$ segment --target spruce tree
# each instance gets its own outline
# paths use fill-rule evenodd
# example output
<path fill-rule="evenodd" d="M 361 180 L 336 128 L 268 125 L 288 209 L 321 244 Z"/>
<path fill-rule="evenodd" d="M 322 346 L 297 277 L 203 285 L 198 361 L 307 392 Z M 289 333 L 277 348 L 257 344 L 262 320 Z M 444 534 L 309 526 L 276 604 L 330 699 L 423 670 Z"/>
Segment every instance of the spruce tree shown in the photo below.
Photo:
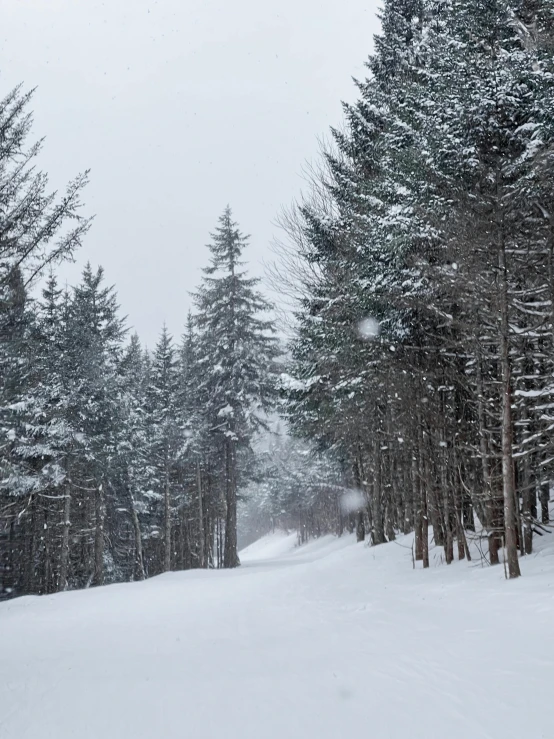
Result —
<path fill-rule="evenodd" d="M 160 571 L 168 571 L 172 568 L 173 556 L 172 529 L 173 525 L 175 501 L 175 481 L 180 443 L 180 435 L 178 410 L 178 392 L 179 388 L 178 365 L 172 338 L 164 326 L 153 354 L 146 393 L 147 422 L 150 441 L 149 446 L 149 461 L 152 490 L 160 503 L 162 512 L 158 519 L 163 541 L 163 548 L 157 566 Z"/>
<path fill-rule="evenodd" d="M 237 490 L 246 477 L 248 460 L 254 435 L 265 426 L 265 420 L 274 403 L 277 348 L 272 323 L 265 317 L 272 307 L 257 290 L 258 280 L 247 277 L 241 258 L 248 241 L 232 218 L 231 209 L 227 207 L 220 218 L 209 247 L 211 255 L 210 265 L 205 269 L 203 281 L 195 297 L 197 311 L 196 322 L 199 333 L 201 389 L 207 399 L 205 412 L 210 431 L 220 450 L 226 512 L 223 566 L 230 568 L 240 565 L 237 549 Z"/>

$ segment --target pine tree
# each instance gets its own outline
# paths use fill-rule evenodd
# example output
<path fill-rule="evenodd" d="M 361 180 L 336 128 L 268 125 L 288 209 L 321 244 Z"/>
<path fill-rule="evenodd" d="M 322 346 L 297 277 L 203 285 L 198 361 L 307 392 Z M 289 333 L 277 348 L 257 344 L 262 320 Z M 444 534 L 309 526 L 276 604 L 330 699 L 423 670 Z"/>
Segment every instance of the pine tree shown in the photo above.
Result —
<path fill-rule="evenodd" d="M 210 266 L 205 269 L 203 282 L 195 296 L 197 310 L 196 323 L 199 331 L 200 349 L 199 365 L 202 378 L 201 387 L 206 399 L 206 418 L 222 457 L 225 505 L 226 509 L 223 566 L 235 567 L 240 564 L 237 549 L 237 489 L 244 479 L 252 441 L 256 433 L 265 426 L 266 414 L 273 408 L 274 394 L 275 362 L 278 352 L 271 322 L 264 317 L 272 308 L 257 290 L 258 280 L 247 277 L 241 257 L 248 242 L 232 219 L 231 209 L 227 207 L 222 215 L 209 247 L 211 254 Z"/>
<path fill-rule="evenodd" d="M 84 269 L 81 282 L 74 290 L 69 303 L 68 334 L 69 349 L 66 370 L 70 389 L 67 405 L 68 422 L 72 425 L 81 447 L 77 466 L 73 466 L 71 478 L 87 494 L 81 502 L 80 508 L 86 522 L 94 521 L 94 537 L 91 543 L 85 534 L 83 542 L 90 561 L 81 563 L 81 571 L 77 576 L 98 585 L 104 582 L 106 560 L 112 553 L 105 551 L 105 523 L 108 503 L 113 510 L 113 502 L 108 495 L 108 482 L 116 457 L 116 423 L 119 401 L 117 374 L 121 353 L 121 344 L 125 333 L 124 322 L 118 315 L 117 299 L 113 287 L 103 287 L 103 271 L 101 267 L 94 273 L 89 264 Z"/>
<path fill-rule="evenodd" d="M 201 568 L 207 567 L 210 557 L 210 538 L 207 534 L 208 522 L 212 517 L 207 496 L 208 468 L 207 460 L 210 453 L 211 436 L 207 430 L 204 417 L 204 400 L 199 363 L 199 341 L 195 328 L 193 314 L 189 311 L 179 353 L 179 384 L 178 399 L 180 431 L 182 442 L 179 461 L 182 477 L 187 484 L 188 494 L 184 495 L 182 519 L 182 539 L 187 541 L 187 547 L 182 547 L 184 553 L 187 548 L 187 556 L 183 555 L 183 564 Z"/>
<path fill-rule="evenodd" d="M 178 366 L 172 338 L 164 326 L 152 358 L 149 380 L 146 391 L 146 400 L 148 416 L 147 424 L 150 438 L 149 459 L 152 490 L 162 505 L 161 527 L 163 542 L 163 552 L 161 558 L 161 571 L 169 571 L 172 566 L 173 554 L 172 531 L 173 524 L 175 479 L 180 442 L 179 420 L 177 411 L 178 391 Z"/>
<path fill-rule="evenodd" d="M 120 407 L 120 421 L 117 439 L 117 473 L 112 484 L 116 486 L 128 512 L 132 527 L 134 554 L 132 570 L 128 575 L 133 578 L 141 580 L 146 577 L 146 567 L 143 543 L 143 525 L 148 512 L 148 501 L 149 439 L 146 406 L 146 397 L 147 383 L 145 369 L 144 354 L 137 333 L 131 335 L 131 340 L 124 353 L 119 367 Z"/>
<path fill-rule="evenodd" d="M 81 174 L 68 184 L 65 195 L 58 200 L 56 194 L 48 192 L 48 178 L 46 174 L 35 169 L 35 161 L 41 152 L 42 142 L 29 145 L 28 141 L 33 123 L 32 113 L 28 110 L 34 92 L 23 93 L 21 87 L 17 87 L 0 101 L 0 286 L 2 290 L 10 283 L 12 270 L 19 270 L 25 284 L 29 282 L 47 266 L 72 255 L 79 246 L 91 223 L 80 215 L 82 191 L 88 181 L 88 173 Z"/>

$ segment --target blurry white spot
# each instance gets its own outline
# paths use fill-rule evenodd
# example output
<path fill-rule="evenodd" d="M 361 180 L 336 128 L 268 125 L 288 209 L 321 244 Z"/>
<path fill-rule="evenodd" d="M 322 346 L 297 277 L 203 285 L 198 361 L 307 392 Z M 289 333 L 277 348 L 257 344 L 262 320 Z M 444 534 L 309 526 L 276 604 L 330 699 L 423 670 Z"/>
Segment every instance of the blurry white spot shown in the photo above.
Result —
<path fill-rule="evenodd" d="M 379 336 L 380 332 L 380 325 L 378 321 L 374 318 L 368 317 L 359 322 L 358 327 L 358 333 L 361 339 L 366 340 L 370 340 L 375 338 Z"/>
<path fill-rule="evenodd" d="M 340 502 L 340 506 L 343 513 L 352 513 L 361 510 L 366 504 L 366 498 L 362 491 L 352 490 L 343 495 Z"/>

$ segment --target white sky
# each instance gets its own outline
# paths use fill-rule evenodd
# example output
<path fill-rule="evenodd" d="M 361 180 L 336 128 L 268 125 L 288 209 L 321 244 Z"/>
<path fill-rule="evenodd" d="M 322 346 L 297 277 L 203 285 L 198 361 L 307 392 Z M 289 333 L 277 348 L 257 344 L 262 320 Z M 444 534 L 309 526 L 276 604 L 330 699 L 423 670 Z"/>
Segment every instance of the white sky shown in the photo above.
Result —
<path fill-rule="evenodd" d="M 198 283 L 208 256 L 205 245 L 221 211 L 229 202 L 243 230 L 252 236 L 248 257 L 253 273 L 263 277 L 262 259 L 270 257 L 269 245 L 276 232 L 275 219 L 281 207 L 290 203 L 302 187 L 303 163 L 317 156 L 318 139 L 341 120 L 340 101 L 356 96 L 351 76 L 364 76 L 363 64 L 371 50 L 373 34 L 378 30 L 378 0 L 64 0 L 0 0 L 0 97 L 18 82 L 38 88 L 34 102 L 36 137 L 47 137 L 41 164 L 58 188 L 80 171 L 91 168 L 91 184 L 85 194 L 88 211 L 97 217 L 76 264 L 63 272 L 74 283 L 85 261 L 104 265 L 108 282 L 116 285 L 122 309 L 145 342 L 152 347 L 163 322 L 178 336 L 190 305 L 189 293 Z"/>

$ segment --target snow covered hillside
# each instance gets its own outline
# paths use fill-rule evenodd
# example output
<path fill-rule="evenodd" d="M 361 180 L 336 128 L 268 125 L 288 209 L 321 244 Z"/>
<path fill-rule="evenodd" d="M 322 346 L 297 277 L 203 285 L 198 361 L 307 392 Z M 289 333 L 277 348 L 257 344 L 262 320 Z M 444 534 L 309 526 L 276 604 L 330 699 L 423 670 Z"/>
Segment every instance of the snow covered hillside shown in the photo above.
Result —
<path fill-rule="evenodd" d="M 173 573 L 145 582 L 42 597 L 25 597 L 0 605 L 0 738 L 7 739 L 319 739 L 366 737 L 373 739 L 430 739 L 443 736 L 454 739 L 539 739 L 552 736 L 551 698 L 554 678 L 554 546 L 547 540 L 541 553 L 522 561 L 524 578 L 505 582 L 502 568 L 484 568 L 464 563 L 412 571 L 409 537 L 371 550 L 349 538 L 323 538 L 296 550 L 295 537 L 277 534 L 255 544 L 243 556 L 244 566 L 235 571 Z"/>

